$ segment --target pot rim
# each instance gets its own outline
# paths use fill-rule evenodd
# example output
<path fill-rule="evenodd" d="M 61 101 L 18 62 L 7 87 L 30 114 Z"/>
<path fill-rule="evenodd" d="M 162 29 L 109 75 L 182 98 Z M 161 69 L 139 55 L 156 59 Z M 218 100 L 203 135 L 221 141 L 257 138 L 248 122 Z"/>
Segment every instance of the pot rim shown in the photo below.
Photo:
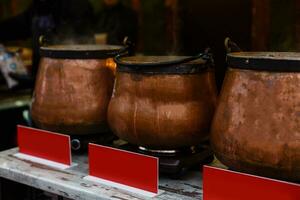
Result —
<path fill-rule="evenodd" d="M 300 52 L 235 52 L 227 54 L 227 62 L 229 67 L 233 68 L 253 70 L 273 71 L 284 72 L 300 72 Z"/>
<path fill-rule="evenodd" d="M 180 60 L 189 59 L 189 56 L 176 56 L 169 56 L 129 56 L 120 58 L 121 63 L 120 61 L 117 65 L 117 71 L 120 72 L 136 73 L 143 74 L 193 74 L 202 72 L 208 68 L 209 64 L 205 59 L 199 58 L 185 62 L 172 64 L 172 62 Z"/>
<path fill-rule="evenodd" d="M 56 58 L 67 59 L 100 59 L 111 58 L 117 55 L 119 52 L 123 47 L 122 46 L 112 45 L 107 45 L 85 44 L 77 44 L 75 45 L 56 45 L 46 46 L 40 47 L 40 53 L 42 57 Z"/>

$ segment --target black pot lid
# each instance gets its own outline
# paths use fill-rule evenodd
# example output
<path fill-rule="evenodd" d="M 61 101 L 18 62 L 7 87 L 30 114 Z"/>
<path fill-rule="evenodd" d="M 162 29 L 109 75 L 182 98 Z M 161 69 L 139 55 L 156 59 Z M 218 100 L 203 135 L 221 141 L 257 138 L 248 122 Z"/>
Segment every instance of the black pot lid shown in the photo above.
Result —
<path fill-rule="evenodd" d="M 269 71 L 288 72 L 300 72 L 300 53 L 292 52 L 237 52 L 233 53 L 229 53 L 227 56 L 227 62 L 230 68 L 235 68 L 253 70 Z"/>
<path fill-rule="evenodd" d="M 67 59 L 102 59 L 116 56 L 121 49 L 123 48 L 122 46 L 110 45 L 94 45 L 90 44 L 92 45 L 56 45 L 41 47 L 40 49 L 40 53 L 42 57 L 58 58 Z"/>
<path fill-rule="evenodd" d="M 202 58 L 198 58 L 185 56 L 132 56 L 128 57 L 122 57 L 116 60 L 117 64 L 117 70 L 120 72 L 143 73 L 150 74 L 188 74 L 197 73 L 201 72 L 208 67 L 208 62 Z"/>

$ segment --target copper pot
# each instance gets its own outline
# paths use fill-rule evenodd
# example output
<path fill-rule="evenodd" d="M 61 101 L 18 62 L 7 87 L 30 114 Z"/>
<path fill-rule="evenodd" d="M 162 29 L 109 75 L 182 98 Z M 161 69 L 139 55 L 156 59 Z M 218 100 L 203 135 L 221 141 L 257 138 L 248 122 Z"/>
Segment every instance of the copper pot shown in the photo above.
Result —
<path fill-rule="evenodd" d="M 32 118 L 36 126 L 43 129 L 74 135 L 99 133 L 107 129 L 107 108 L 113 88 L 115 64 L 112 58 L 121 47 L 116 46 L 82 45 L 65 45 L 63 46 L 56 46 L 42 47 L 41 50 L 42 59 L 41 59 L 33 97 L 31 110 Z"/>
<path fill-rule="evenodd" d="M 216 101 L 216 90 L 213 70 L 210 67 L 210 63 L 202 59 L 194 60 L 186 57 L 162 56 L 158 57 L 144 56 L 139 57 L 130 57 L 119 59 L 118 63 L 115 83 L 111 101 L 108 110 L 108 121 L 111 128 L 116 135 L 132 144 L 152 149 L 158 149 L 162 150 L 175 149 L 196 145 L 208 139 L 210 125 L 214 110 Z"/>
<path fill-rule="evenodd" d="M 211 137 L 213 148 L 218 159 L 232 169 L 265 176 L 289 180 L 300 180 L 300 68 L 300 53 L 247 52 L 229 53 L 227 57 L 229 67 L 223 85 L 218 105 L 213 122 L 212 129 L 212 137 Z"/>

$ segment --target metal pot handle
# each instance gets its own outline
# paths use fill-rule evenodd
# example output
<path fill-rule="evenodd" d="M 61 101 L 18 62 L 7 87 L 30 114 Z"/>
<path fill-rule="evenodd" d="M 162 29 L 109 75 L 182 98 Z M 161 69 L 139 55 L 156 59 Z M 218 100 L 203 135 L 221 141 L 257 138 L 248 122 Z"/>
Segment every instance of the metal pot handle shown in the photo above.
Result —
<path fill-rule="evenodd" d="M 43 46 L 47 46 L 52 43 L 52 39 L 51 41 L 52 38 L 48 36 L 44 35 L 40 35 L 38 39 L 40 40 L 38 41 L 41 48 Z"/>
<path fill-rule="evenodd" d="M 161 62 L 151 63 L 147 63 L 139 64 L 139 66 L 150 67 L 160 66 L 164 66 L 177 65 L 185 63 L 198 59 L 202 59 L 212 64 L 214 63 L 212 53 L 210 52 L 210 48 L 208 48 L 202 53 L 200 53 L 194 56 L 189 57 L 181 59 L 179 59 L 171 61 Z M 121 54 L 121 53 L 114 57 L 114 61 L 119 65 L 132 66 L 136 66 L 136 64 L 134 63 L 126 63 L 121 61 L 121 58 L 126 56 L 129 54 Z"/>
<path fill-rule="evenodd" d="M 227 53 L 237 52 L 241 52 L 242 51 L 240 47 L 228 37 L 226 37 L 224 42 L 225 48 Z"/>
<path fill-rule="evenodd" d="M 129 40 L 127 36 L 126 36 L 123 41 L 123 43 L 124 47 L 119 50 L 116 55 L 117 56 L 119 55 L 124 56 L 128 56 L 133 54 L 134 53 L 133 49 L 134 51 L 134 45 L 135 47 L 134 43 L 133 43 Z"/>

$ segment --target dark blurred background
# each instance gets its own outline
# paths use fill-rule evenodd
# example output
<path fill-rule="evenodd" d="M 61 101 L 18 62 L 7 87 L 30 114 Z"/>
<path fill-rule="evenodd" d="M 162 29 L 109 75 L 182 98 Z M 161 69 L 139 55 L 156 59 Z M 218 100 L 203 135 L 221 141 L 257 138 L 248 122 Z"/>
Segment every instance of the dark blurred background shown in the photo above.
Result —
<path fill-rule="evenodd" d="M 217 72 L 217 82 L 220 87 L 223 75 L 226 67 L 225 62 L 224 38 L 229 36 L 244 50 L 296 51 L 299 47 L 299 36 L 296 35 L 299 30 L 299 22 L 297 15 L 300 5 L 299 1 L 295 0 L 229 0 L 225 1 L 221 0 L 200 1 L 194 0 L 185 1 L 181 0 L 121 0 L 120 2 L 136 13 L 138 27 L 130 27 L 135 35 L 138 53 L 158 55 L 167 54 L 177 54 L 192 55 L 198 53 L 207 47 L 211 47 L 215 56 Z M 2 0 L 0 3 L 0 21 L 4 20 L 17 15 L 25 11 L 31 4 L 33 0 Z M 87 16 L 93 27 L 84 27 L 90 29 L 81 35 L 88 34 L 92 31 L 97 32 L 97 26 L 104 22 L 101 18 L 105 4 L 103 0 L 89 0 L 93 15 Z M 0 36 L 0 42 L 9 45 L 27 46 L 32 47 L 32 38 L 22 38 L 8 41 L 2 40 Z M 74 18 L 78 9 L 73 4 L 78 4 L 78 1 L 68 0 L 68 8 L 74 7 Z M 124 21 L 124 26 L 131 26 L 131 21 Z M 69 35 L 70 29 L 69 32 L 59 34 Z M 74 41 L 76 42 L 76 36 L 73 37 Z"/>
<path fill-rule="evenodd" d="M 129 36 L 136 44 L 136 53 L 150 55 L 168 55 L 172 54 L 181 55 L 193 55 L 202 51 L 207 47 L 211 48 L 214 55 L 217 85 L 220 89 L 226 69 L 224 39 L 228 36 L 244 50 L 259 51 L 297 51 L 300 47 L 300 0 L 211 0 L 207 1 L 191 0 L 186 1 L 180 0 L 88 0 L 0 0 L 0 43 L 8 47 L 17 47 L 28 48 L 29 54 L 32 50 L 33 54 L 28 56 L 31 60 L 26 60 L 33 74 L 37 67 L 39 58 L 38 53 L 38 37 L 43 34 L 48 35 L 53 43 L 100 43 L 121 44 L 124 36 Z M 4 82 L 0 80 L 0 119 L 1 123 L 0 130 L 0 150 L 15 144 L 14 132 L 16 123 L 27 124 L 26 118 L 31 96 L 31 89 L 11 90 L 5 89 Z"/>

